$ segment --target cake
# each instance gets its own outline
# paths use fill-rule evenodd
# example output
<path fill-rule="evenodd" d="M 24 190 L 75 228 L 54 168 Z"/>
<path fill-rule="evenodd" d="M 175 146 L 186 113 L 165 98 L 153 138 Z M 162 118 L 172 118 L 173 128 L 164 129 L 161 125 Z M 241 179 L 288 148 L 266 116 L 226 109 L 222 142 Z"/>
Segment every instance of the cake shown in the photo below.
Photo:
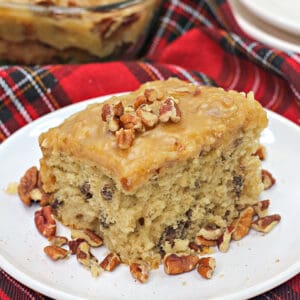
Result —
<path fill-rule="evenodd" d="M 0 60 L 13 63 L 37 65 L 37 64 L 85 62 L 105 60 L 110 60 L 114 58 L 131 58 L 136 56 L 144 42 L 149 31 L 151 22 L 160 3 L 156 0 L 127 1 L 109 0 L 5 0 L 0 2 Z"/>
<path fill-rule="evenodd" d="M 261 164 L 258 156 L 254 155 L 259 147 L 259 136 L 267 124 L 266 114 L 261 106 L 254 98 L 252 93 L 246 94 L 213 87 L 201 87 L 173 78 L 165 81 L 155 81 L 144 84 L 136 91 L 119 96 L 114 96 L 103 103 L 95 103 L 68 118 L 59 126 L 51 129 L 39 136 L 39 143 L 43 155 L 40 161 L 40 174 L 44 190 L 51 195 L 51 204 L 56 216 L 63 224 L 75 229 L 88 229 L 100 235 L 111 252 L 117 254 L 123 263 L 128 264 L 146 262 L 153 266 L 157 265 L 166 253 L 190 253 L 189 245 L 200 232 L 209 230 L 222 233 L 245 208 L 256 205 L 260 194 L 264 188 L 261 175 Z"/>

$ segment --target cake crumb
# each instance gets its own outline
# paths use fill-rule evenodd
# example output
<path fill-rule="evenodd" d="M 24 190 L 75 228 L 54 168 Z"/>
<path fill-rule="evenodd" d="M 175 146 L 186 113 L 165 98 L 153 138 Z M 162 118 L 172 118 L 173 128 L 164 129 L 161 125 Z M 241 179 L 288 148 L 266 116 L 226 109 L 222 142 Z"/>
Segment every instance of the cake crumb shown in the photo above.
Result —
<path fill-rule="evenodd" d="M 183 281 L 182 284 L 184 286 L 188 283 L 185 281 Z"/>
<path fill-rule="evenodd" d="M 280 259 L 278 257 L 275 261 L 275 263 L 279 263 L 280 261 Z"/>
<path fill-rule="evenodd" d="M 10 195 L 17 195 L 18 193 L 18 185 L 20 185 L 16 182 L 12 182 L 8 183 L 8 184 L 5 190 L 3 191 L 6 193 Z"/>

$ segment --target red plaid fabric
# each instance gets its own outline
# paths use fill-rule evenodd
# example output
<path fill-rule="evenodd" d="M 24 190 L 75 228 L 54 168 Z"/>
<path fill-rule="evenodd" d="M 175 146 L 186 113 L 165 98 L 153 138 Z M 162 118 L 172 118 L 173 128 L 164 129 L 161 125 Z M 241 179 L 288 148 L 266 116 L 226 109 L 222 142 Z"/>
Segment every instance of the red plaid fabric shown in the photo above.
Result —
<path fill-rule="evenodd" d="M 156 28 L 150 35 L 139 60 L 127 62 L 96 63 L 81 65 L 52 65 L 39 67 L 9 66 L 0 66 L 0 143 L 21 127 L 41 116 L 64 106 L 98 96 L 136 89 L 142 82 L 174 76 L 197 84 L 221 86 L 226 89 L 234 89 L 247 92 L 253 90 L 257 99 L 266 107 L 300 124 L 300 53 L 283 52 L 267 47 L 253 39 L 240 29 L 233 16 L 228 2 L 224 0 L 165 0 L 163 5 Z M 0 269 L 0 299 L 49 299 L 20 284 Z M 286 283 L 254 299 L 300 299 L 300 274 Z"/>

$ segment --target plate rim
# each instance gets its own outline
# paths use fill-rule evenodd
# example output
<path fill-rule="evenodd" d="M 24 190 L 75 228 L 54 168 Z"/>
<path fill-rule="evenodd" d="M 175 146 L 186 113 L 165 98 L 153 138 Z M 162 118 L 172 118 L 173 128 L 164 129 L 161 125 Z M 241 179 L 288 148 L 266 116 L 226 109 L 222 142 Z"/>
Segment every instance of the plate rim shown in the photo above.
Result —
<path fill-rule="evenodd" d="M 272 11 L 261 9 L 259 6 L 261 2 L 257 2 L 252 0 L 241 0 L 241 1 L 246 8 L 261 19 L 266 21 L 270 24 L 280 29 L 288 32 L 298 36 L 300 35 L 300 22 L 298 23 L 292 21 L 287 18 L 281 16 L 275 15 Z"/>
<path fill-rule="evenodd" d="M 37 291 L 47 296 L 58 299 L 83 300 L 84 298 L 75 296 L 60 289 L 58 290 L 32 277 L 16 267 L 4 258 L 4 257 L 0 252 L 0 267 L 9 275 L 29 288 Z M 269 279 L 249 287 L 240 291 L 229 294 L 224 297 L 215 297 L 214 299 L 226 300 L 243 299 L 246 297 L 253 297 L 274 288 L 295 276 L 300 272 L 300 260 L 290 265 L 288 268 Z M 92 98 L 68 105 L 55 111 L 49 113 L 29 123 L 15 132 L 4 141 L 0 146 L 0 150 L 11 142 L 18 138 L 18 136 L 22 134 L 24 130 L 30 129 L 30 127 L 34 127 L 40 123 L 58 113 L 63 113 L 74 107 L 86 106 L 97 101 L 102 102 L 111 97 L 125 94 L 129 92 L 124 92 L 122 93 L 115 93 Z M 295 130 L 300 134 L 300 126 L 286 118 L 268 109 L 264 108 L 268 115 L 270 117 L 282 123 L 286 126 Z M 72 114 L 76 112 L 71 112 Z"/>

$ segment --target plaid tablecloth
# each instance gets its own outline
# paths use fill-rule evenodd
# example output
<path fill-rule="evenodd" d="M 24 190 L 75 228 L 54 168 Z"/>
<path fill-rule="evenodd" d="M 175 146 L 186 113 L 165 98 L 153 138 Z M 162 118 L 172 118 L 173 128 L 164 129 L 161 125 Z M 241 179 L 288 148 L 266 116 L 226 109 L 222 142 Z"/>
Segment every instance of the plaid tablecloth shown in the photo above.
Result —
<path fill-rule="evenodd" d="M 256 97 L 265 107 L 282 115 L 300 125 L 300 53 L 283 52 L 267 47 L 248 36 L 237 24 L 227 0 L 166 0 L 163 5 L 157 25 L 151 33 L 139 57 L 135 61 L 83 64 L 85 65 L 55 65 L 28 67 L 20 66 L 0 66 L 0 143 L 18 129 L 43 115 L 67 105 L 98 96 L 135 89 L 142 83 L 150 80 L 163 79 L 173 76 L 199 84 L 219 86 L 240 91 L 254 91 Z M 49 299 L 24 286 L 0 269 L 0 299 Z M 286 283 L 254 299 L 300 299 L 300 274 Z"/>

